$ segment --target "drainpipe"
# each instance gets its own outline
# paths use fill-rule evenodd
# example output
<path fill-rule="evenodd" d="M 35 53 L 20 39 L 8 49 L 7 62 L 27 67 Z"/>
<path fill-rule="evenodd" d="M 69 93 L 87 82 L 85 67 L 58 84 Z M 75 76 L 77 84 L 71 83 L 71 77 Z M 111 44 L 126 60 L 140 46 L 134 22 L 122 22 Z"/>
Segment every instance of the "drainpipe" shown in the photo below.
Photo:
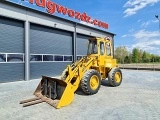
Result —
<path fill-rule="evenodd" d="M 76 62 L 77 58 L 77 49 L 76 51 L 77 47 L 76 42 L 77 35 L 76 31 L 77 23 L 75 23 L 74 27 L 73 40 L 73 62 Z"/>
<path fill-rule="evenodd" d="M 30 43 L 29 36 L 30 24 L 28 20 L 26 20 L 25 23 L 25 79 L 26 81 L 30 80 Z"/>

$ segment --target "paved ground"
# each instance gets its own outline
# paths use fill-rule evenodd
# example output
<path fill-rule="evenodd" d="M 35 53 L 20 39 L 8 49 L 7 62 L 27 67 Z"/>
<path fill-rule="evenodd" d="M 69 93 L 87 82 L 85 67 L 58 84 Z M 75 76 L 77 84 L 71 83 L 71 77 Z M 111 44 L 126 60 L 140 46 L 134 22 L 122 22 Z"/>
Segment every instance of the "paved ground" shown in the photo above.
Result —
<path fill-rule="evenodd" d="M 72 104 L 69 105 L 60 109 L 56 109 L 45 103 L 43 103 L 23 108 L 19 101 L 24 99 L 33 97 L 32 94 L 40 80 L 28 81 L 24 81 L 9 83 L 4 83 L 0 84 L 0 120 L 59 120 L 160 120 L 160 72 L 156 71 L 148 71 L 126 70 L 122 70 L 123 74 L 123 82 L 120 86 L 115 88 L 108 86 L 107 81 L 103 81 L 100 89 L 98 93 L 94 95 L 90 96 L 85 96 L 80 90 L 75 94 L 75 98 Z"/>

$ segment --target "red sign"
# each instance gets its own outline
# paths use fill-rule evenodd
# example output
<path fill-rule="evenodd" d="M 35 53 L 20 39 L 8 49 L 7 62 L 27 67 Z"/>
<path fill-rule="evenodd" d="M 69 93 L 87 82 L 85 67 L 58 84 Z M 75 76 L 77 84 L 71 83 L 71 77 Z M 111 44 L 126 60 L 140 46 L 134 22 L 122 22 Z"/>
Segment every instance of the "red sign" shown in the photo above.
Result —
<path fill-rule="evenodd" d="M 51 14 L 55 14 L 53 13 L 57 12 L 64 15 L 68 15 L 68 16 L 79 20 L 82 21 L 92 24 L 96 26 L 102 27 L 103 28 L 108 29 L 108 24 L 104 22 L 100 21 L 96 19 L 90 19 L 92 18 L 85 13 L 81 14 L 83 13 L 78 12 L 63 6 L 53 2 L 50 0 L 30 0 L 28 1 L 32 4 L 36 4 L 37 6 L 45 8 L 48 13 Z"/>

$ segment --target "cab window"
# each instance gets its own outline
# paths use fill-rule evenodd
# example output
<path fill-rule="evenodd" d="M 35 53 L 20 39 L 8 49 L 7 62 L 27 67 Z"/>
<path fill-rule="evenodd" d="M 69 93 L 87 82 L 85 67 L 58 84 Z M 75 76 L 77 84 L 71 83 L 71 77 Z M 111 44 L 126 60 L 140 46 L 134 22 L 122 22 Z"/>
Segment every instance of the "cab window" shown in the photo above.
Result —
<path fill-rule="evenodd" d="M 104 42 L 100 42 L 100 54 L 103 55 L 104 55 Z"/>
<path fill-rule="evenodd" d="M 89 41 L 88 50 L 87 54 L 89 55 L 90 54 L 97 54 L 98 53 L 97 46 L 97 42 L 95 41 Z"/>
<path fill-rule="evenodd" d="M 106 43 L 106 54 L 107 56 L 111 56 L 111 50 L 110 43 Z"/>

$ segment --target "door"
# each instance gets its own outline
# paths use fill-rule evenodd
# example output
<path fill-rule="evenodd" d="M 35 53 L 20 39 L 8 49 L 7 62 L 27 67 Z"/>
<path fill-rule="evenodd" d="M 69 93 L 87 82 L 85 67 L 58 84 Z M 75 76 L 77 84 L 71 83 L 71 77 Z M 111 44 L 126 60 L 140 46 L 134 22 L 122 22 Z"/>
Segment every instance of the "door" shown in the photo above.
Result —
<path fill-rule="evenodd" d="M 54 77 L 52 76 L 57 76 L 61 75 L 62 71 L 66 68 L 67 65 L 72 63 L 73 59 L 72 51 L 72 33 L 65 31 L 60 30 L 44 26 L 37 25 L 35 24 L 31 24 L 30 39 L 30 57 L 31 69 L 30 67 L 31 73 L 31 79 L 34 79 L 41 78 L 42 75 L 49 76 Z"/>
<path fill-rule="evenodd" d="M 11 82 L 20 80 L 24 80 L 24 22 L 16 20 L 3 17 L 0 16 L 0 83 L 3 82 Z"/>

